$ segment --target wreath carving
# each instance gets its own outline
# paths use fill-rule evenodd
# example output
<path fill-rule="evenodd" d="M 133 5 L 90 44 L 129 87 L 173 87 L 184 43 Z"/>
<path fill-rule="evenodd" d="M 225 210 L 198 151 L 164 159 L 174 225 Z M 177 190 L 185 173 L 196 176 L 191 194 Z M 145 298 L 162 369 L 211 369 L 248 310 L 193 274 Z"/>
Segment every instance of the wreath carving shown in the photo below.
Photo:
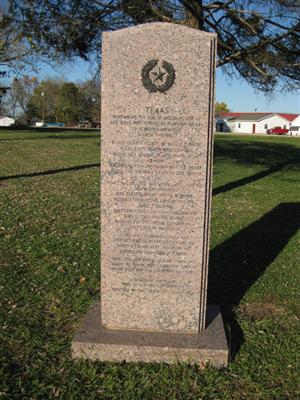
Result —
<path fill-rule="evenodd" d="M 164 93 L 170 89 L 174 83 L 176 78 L 176 73 L 174 68 L 172 64 L 162 59 L 161 67 L 158 72 L 153 72 L 154 68 L 158 65 L 159 61 L 158 59 L 152 59 L 146 63 L 143 67 L 141 72 L 142 80 L 144 87 L 151 93 L 157 92 Z M 151 75 L 156 75 L 155 79 L 151 79 Z M 166 78 L 163 77 L 166 75 Z"/>

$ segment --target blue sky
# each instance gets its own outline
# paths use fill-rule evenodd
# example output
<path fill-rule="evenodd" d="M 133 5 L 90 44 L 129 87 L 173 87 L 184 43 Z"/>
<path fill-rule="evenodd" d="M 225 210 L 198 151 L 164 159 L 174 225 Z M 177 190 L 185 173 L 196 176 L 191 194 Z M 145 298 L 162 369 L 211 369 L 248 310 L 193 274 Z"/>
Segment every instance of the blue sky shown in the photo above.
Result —
<path fill-rule="evenodd" d="M 229 82 L 228 77 L 224 76 L 223 72 L 219 70 L 217 71 L 216 90 L 216 100 L 218 101 L 227 103 L 231 111 L 240 111 L 244 112 L 249 111 L 256 111 L 261 112 L 265 111 L 293 113 L 300 113 L 300 91 L 296 94 L 277 94 L 267 97 L 264 94 L 255 92 L 246 82 L 241 79 L 240 80 L 234 79 Z"/>
<path fill-rule="evenodd" d="M 272 95 L 272 97 L 267 97 L 260 93 L 256 93 L 246 82 L 241 79 L 228 79 L 219 68 L 217 71 L 216 90 L 216 101 L 225 102 L 229 107 L 231 111 L 242 111 L 240 112 L 255 111 L 261 112 L 265 111 L 293 113 L 300 113 L 300 91 L 296 94 L 289 93 Z M 39 79 L 43 79 L 47 77 L 53 78 L 58 77 L 74 82 L 88 79 L 89 75 L 89 64 L 79 59 L 72 64 L 69 64 L 63 67 L 52 69 L 48 64 L 42 64 L 38 75 Z M 7 0 L 0 0 L 0 5 L 5 7 Z"/>
<path fill-rule="evenodd" d="M 225 102 L 229 107 L 231 111 L 254 112 L 252 111 L 264 112 L 272 112 L 300 113 L 300 92 L 297 94 L 286 94 L 282 95 L 278 94 L 271 97 L 266 97 L 261 93 L 257 93 L 245 82 L 241 79 L 228 79 L 218 68 L 217 72 L 216 89 L 216 101 Z M 63 67 L 51 68 L 48 64 L 43 64 L 38 75 L 39 79 L 44 79 L 48 77 L 55 78 L 63 78 L 70 81 L 82 81 L 88 79 L 89 75 L 89 64 L 80 60 L 78 60 L 72 64 L 67 64 Z"/>

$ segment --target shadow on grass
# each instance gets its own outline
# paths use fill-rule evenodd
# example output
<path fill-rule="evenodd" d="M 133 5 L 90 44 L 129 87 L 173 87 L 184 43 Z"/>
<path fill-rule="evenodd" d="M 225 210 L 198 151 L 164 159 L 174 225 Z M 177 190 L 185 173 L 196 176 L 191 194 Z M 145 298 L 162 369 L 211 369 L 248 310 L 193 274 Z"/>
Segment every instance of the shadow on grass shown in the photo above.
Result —
<path fill-rule="evenodd" d="M 213 249 L 210 253 L 209 279 L 208 290 L 208 304 L 220 304 L 226 321 L 230 327 L 231 335 L 232 354 L 234 355 L 238 350 L 243 342 L 243 334 L 237 322 L 234 317 L 234 309 L 238 305 L 248 289 L 252 286 L 268 267 L 296 233 L 300 226 L 300 203 L 282 203 L 258 220 L 242 230 L 220 245 Z"/>
<path fill-rule="evenodd" d="M 0 181 L 10 180 L 24 178 L 29 178 L 33 177 L 42 176 L 52 175 L 63 172 L 77 171 L 90 168 L 99 167 L 100 167 L 100 163 L 96 163 L 94 164 L 90 164 L 71 167 L 65 168 L 56 169 L 30 173 L 24 174 L 5 176 L 0 177 Z"/>
<path fill-rule="evenodd" d="M 282 141 L 278 142 L 271 142 L 271 140 L 277 138 L 268 138 L 270 141 L 266 141 L 265 136 L 260 138 L 250 138 L 235 140 L 237 139 L 227 138 L 223 140 L 216 140 L 214 144 L 214 161 L 226 160 L 243 165 L 260 165 L 271 168 L 275 166 L 284 164 L 285 163 L 293 163 L 300 158 L 300 148 L 292 144 L 283 143 Z M 281 139 L 286 140 L 287 138 Z"/>
<path fill-rule="evenodd" d="M 276 142 L 272 143 L 268 142 L 260 142 L 248 139 L 242 140 L 244 141 L 227 138 L 224 140 L 215 142 L 214 153 L 214 161 L 225 160 L 242 165 L 261 165 L 269 168 L 258 173 L 237 180 L 218 187 L 213 189 L 212 194 L 214 196 L 234 189 L 266 177 L 285 168 L 296 169 L 300 167 L 299 163 L 300 157 L 300 148 L 290 144 Z"/>
<path fill-rule="evenodd" d="M 285 168 L 287 166 L 291 164 L 291 162 L 286 162 L 274 166 L 266 170 L 238 180 L 234 181 L 231 182 L 213 189 L 212 191 L 212 195 L 215 196 L 221 193 L 223 193 L 234 189 L 245 185 L 266 177 L 276 172 L 278 172 Z"/>

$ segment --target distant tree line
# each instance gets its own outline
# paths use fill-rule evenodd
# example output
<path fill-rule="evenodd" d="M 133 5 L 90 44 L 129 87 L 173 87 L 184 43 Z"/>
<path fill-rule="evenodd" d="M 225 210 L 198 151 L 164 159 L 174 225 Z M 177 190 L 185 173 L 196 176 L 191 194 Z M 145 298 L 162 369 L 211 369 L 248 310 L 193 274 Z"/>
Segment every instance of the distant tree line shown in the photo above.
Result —
<path fill-rule="evenodd" d="M 35 121 L 56 122 L 60 122 L 66 125 L 72 124 L 76 124 L 83 121 L 99 121 L 100 117 L 100 87 L 93 81 L 88 81 L 81 83 L 76 83 L 50 79 L 40 81 L 35 77 L 25 76 L 19 79 L 15 78 L 11 84 L 11 88 L 6 96 L 3 106 L 6 113 L 17 119 L 18 122 L 30 125 Z"/>
<path fill-rule="evenodd" d="M 11 87 L 5 97 L 5 101 L 1 106 L 1 113 L 9 115 L 18 121 L 18 123 L 29 125 L 36 121 L 63 123 L 66 125 L 75 124 L 86 121 L 91 122 L 100 120 L 101 107 L 100 102 L 100 87 L 92 80 L 80 83 L 67 82 L 63 80 L 58 80 L 50 79 L 39 81 L 36 76 L 31 77 L 26 75 L 19 79 L 15 78 L 11 83 Z M 215 112 L 224 112 L 229 111 L 228 105 L 224 102 L 216 102 L 215 107 Z"/>

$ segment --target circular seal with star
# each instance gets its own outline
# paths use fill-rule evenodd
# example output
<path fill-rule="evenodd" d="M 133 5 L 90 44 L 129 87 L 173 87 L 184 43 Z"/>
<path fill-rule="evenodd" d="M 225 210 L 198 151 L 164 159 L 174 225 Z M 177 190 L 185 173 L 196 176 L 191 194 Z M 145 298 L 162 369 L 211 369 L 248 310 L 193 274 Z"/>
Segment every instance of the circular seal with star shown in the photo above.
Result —
<path fill-rule="evenodd" d="M 141 72 L 143 85 L 150 93 L 157 92 L 164 93 L 168 91 L 174 83 L 176 77 L 175 70 L 172 64 L 164 60 L 160 61 L 156 59 L 152 59 L 146 63 L 143 67 Z"/>

